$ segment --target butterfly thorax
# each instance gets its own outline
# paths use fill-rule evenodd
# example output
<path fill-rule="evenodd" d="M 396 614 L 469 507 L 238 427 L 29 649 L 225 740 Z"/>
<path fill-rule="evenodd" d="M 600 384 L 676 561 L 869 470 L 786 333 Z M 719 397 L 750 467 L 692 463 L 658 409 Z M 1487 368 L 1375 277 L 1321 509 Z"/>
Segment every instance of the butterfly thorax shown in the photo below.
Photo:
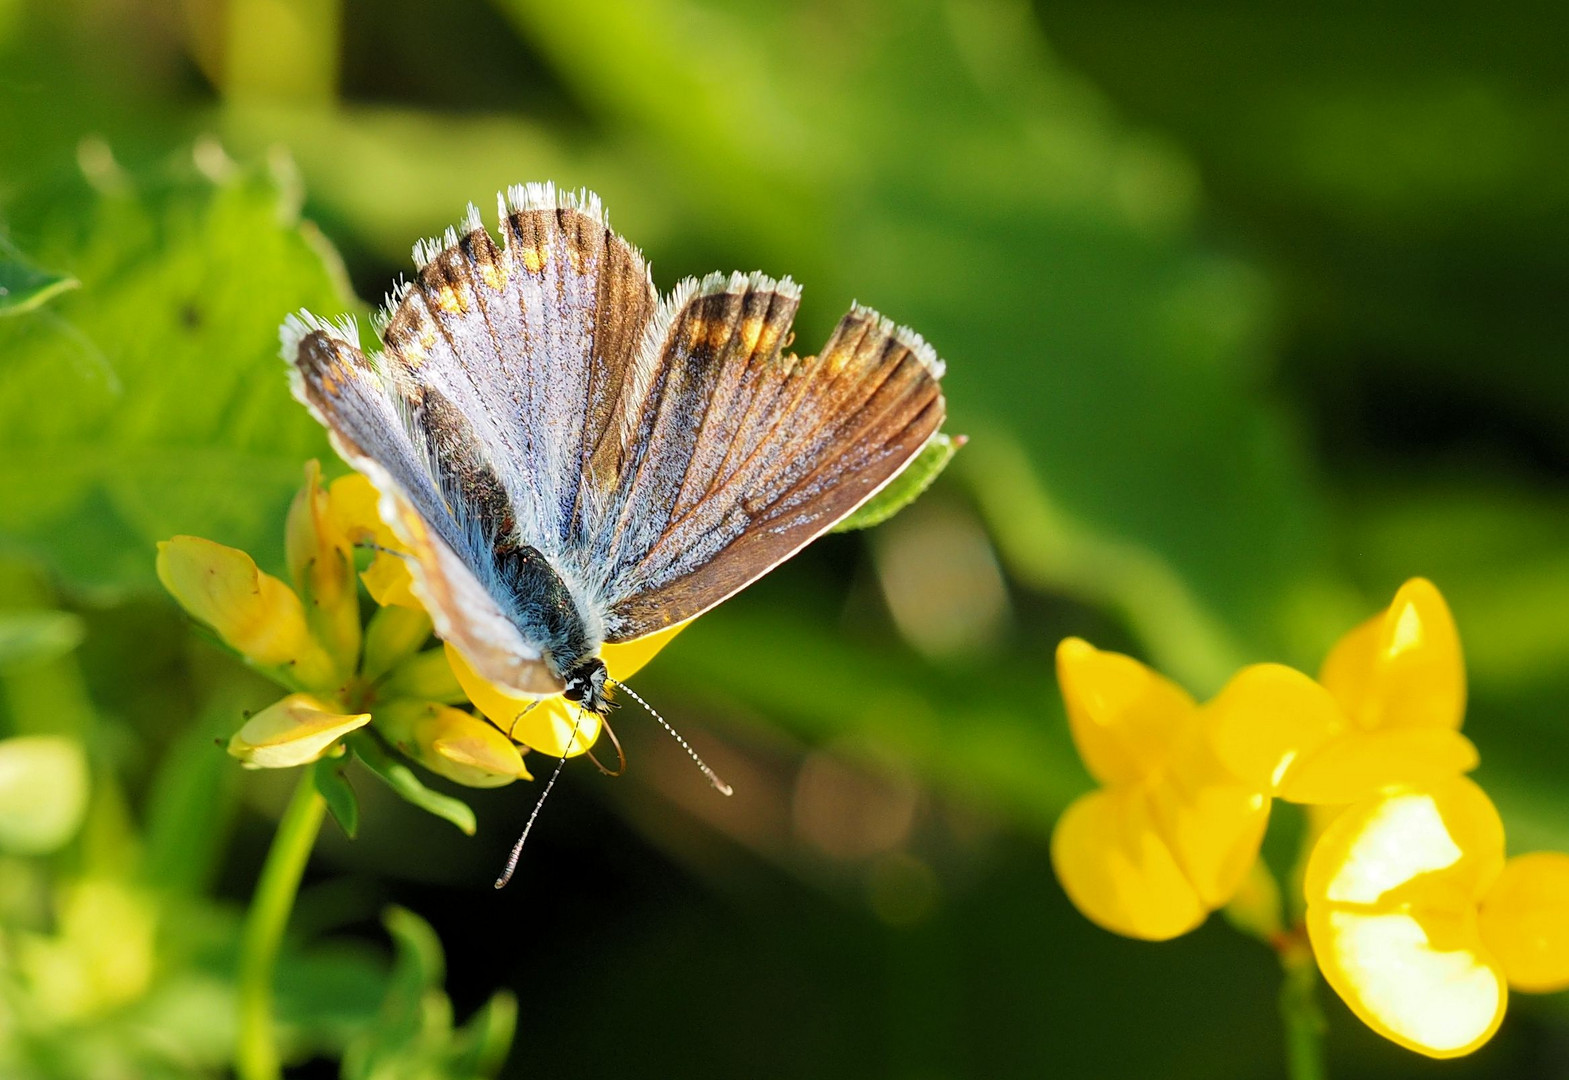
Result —
<path fill-rule="evenodd" d="M 506 539 L 493 548 L 497 600 L 525 639 L 542 645 L 544 661 L 564 684 L 567 697 L 599 712 L 603 712 L 605 669 L 597 655 L 600 643 L 598 636 L 592 632 L 574 593 L 545 556 L 533 546 Z"/>

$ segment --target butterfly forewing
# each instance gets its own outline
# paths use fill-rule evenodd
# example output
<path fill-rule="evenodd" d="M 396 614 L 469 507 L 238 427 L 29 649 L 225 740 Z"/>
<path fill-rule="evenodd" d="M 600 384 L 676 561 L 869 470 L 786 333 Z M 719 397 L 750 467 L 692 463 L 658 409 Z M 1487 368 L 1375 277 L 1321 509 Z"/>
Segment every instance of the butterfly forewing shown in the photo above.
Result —
<path fill-rule="evenodd" d="M 383 335 L 389 359 L 412 384 L 439 387 L 468 419 L 512 505 L 524 541 L 554 558 L 580 544 L 582 485 L 602 444 L 618 449 L 617 407 L 621 389 L 657 300 L 641 254 L 608 229 L 596 198 L 559 202 L 553 188 L 514 188 L 508 195 L 499 248 L 471 210 L 463 235 L 449 235 L 442 248 L 418 251 L 426 261 L 389 320 Z"/>
<path fill-rule="evenodd" d="M 483 553 L 474 551 L 463 513 L 454 513 L 434 464 L 441 456 L 422 442 L 398 384 L 358 349 L 351 327 L 334 327 L 314 319 L 291 318 L 283 329 L 284 351 L 295 367 L 294 387 L 296 394 L 328 429 L 335 447 L 344 459 L 368 477 L 382 494 L 380 513 L 410 552 L 411 574 L 440 634 L 463 651 L 493 679 L 532 692 L 553 693 L 560 684 L 542 662 L 538 644 L 525 640 L 488 588 Z"/>

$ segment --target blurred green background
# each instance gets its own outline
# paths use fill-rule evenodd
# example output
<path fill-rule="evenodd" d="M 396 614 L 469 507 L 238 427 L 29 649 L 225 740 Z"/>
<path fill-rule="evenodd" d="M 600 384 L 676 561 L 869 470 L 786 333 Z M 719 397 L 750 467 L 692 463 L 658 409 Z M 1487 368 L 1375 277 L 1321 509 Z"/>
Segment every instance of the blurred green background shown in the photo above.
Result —
<path fill-rule="evenodd" d="M 881 0 L 764 5 L 720 0 L 160 0 L 0 0 L 0 731 L 78 737 L 91 762 L 42 793 L 86 820 L 52 856 L 47 837 L 0 837 L 0 1067 L 7 1076 L 182 1077 L 220 1074 L 230 1041 L 234 933 L 290 778 L 240 772 L 215 744 L 277 693 L 190 629 L 151 574 L 154 541 L 190 532 L 244 548 L 281 573 L 283 510 L 324 437 L 287 395 L 275 328 L 289 310 L 366 311 L 409 266 L 408 250 L 508 184 L 537 178 L 596 190 L 667 289 L 687 273 L 759 268 L 804 282 L 799 348 L 812 349 L 854 298 L 922 331 L 949 361 L 950 430 L 972 438 L 937 488 L 887 526 L 823 541 L 684 633 L 638 681 L 739 792 L 721 801 L 653 726 L 622 718 L 631 769 L 621 780 L 569 768 L 508 890 L 488 887 L 539 785 L 467 793 L 481 817 L 472 841 L 366 782 L 360 839 L 325 832 L 294 920 L 279 1002 L 299 1077 L 332 1076 L 343 1048 L 400 1022 L 398 988 L 446 1009 L 432 944 L 403 921 L 395 968 L 379 913 L 394 901 L 429 919 L 446 950 L 445 991 L 459 1020 L 504 986 L 520 1003 L 509 1077 L 1273 1077 L 1281 1074 L 1274 957 L 1218 924 L 1159 947 L 1112 938 L 1069 908 L 1046 862 L 1051 821 L 1089 782 L 1071 751 L 1051 670 L 1051 648 L 1067 633 L 1136 653 L 1205 695 L 1242 662 L 1275 658 L 1313 671 L 1334 639 L 1418 573 L 1434 579 L 1453 605 L 1469 657 L 1471 735 L 1516 851 L 1569 847 L 1569 319 L 1569 82 L 1562 6 L 1332 2 L 1309 12 L 1240 2 Z M 1569 1002 L 1516 996 L 1502 1033 L 1475 1057 L 1441 1065 L 1408 1055 L 1360 1027 L 1326 991 L 1333 1076 L 1569 1077 Z"/>

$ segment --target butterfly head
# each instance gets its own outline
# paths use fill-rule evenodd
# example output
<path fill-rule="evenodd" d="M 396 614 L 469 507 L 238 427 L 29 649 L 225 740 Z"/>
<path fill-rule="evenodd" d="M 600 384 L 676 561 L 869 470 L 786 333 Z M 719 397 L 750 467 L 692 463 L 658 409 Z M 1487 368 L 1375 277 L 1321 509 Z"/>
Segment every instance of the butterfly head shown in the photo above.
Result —
<path fill-rule="evenodd" d="M 604 662 L 596 657 L 582 662 L 565 674 L 563 696 L 570 701 L 579 703 L 585 708 L 601 715 L 606 714 L 613 705 L 604 691 L 608 675 Z"/>

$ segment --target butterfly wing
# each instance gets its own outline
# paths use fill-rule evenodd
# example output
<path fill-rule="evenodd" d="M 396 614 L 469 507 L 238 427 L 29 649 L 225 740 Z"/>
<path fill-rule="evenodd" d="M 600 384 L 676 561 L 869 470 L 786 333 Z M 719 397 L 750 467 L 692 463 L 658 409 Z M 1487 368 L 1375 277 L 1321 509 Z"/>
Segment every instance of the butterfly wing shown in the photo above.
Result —
<path fill-rule="evenodd" d="M 851 308 L 818 355 L 802 359 L 782 351 L 800 298 L 794 283 L 738 274 L 686 282 L 660 303 L 640 254 L 609 230 L 596 198 L 560 195 L 548 184 L 507 192 L 499 248 L 471 209 L 462 231 L 416 247 L 417 279 L 396 297 L 383 330 L 384 351 L 367 358 L 347 334 L 315 321 L 289 324 L 284 353 L 297 369 L 296 393 L 329 428 L 340 453 L 384 492 L 383 514 L 412 552 L 415 581 L 443 637 L 453 642 L 485 677 L 530 693 L 561 689 L 507 612 L 494 558 L 499 544 L 522 543 L 539 549 L 557 569 L 596 636 L 612 642 L 631 641 L 702 613 L 771 569 L 860 506 L 909 463 L 943 421 L 942 362 L 919 337 L 860 307 Z"/>
<path fill-rule="evenodd" d="M 783 351 L 801 294 L 793 282 L 738 274 L 685 283 L 663 303 L 651 322 L 619 400 L 620 424 L 600 443 L 586 487 L 592 514 L 579 572 L 604 599 L 606 641 L 629 641 L 701 614 L 756 579 L 855 510 L 902 470 L 941 425 L 946 407 L 938 385 L 943 363 L 920 337 L 859 306 L 851 308 L 819 354 L 802 359 Z"/>
<path fill-rule="evenodd" d="M 525 693 L 557 693 L 562 685 L 541 660 L 541 643 L 525 639 L 507 605 L 511 591 L 499 578 L 496 554 L 501 547 L 527 543 L 557 562 L 576 537 L 580 491 L 592 451 L 614 423 L 620 387 L 657 300 L 642 256 L 608 229 L 596 198 L 559 196 L 549 184 L 507 191 L 502 208 L 502 245 L 496 245 L 472 206 L 462 231 L 416 247 L 417 277 L 394 296 L 382 327 L 383 351 L 367 357 L 354 342 L 354 333 L 310 319 L 293 319 L 284 330 L 284 355 L 295 367 L 295 393 L 329 429 L 339 453 L 383 492 L 382 514 L 408 548 L 415 585 L 441 636 L 460 649 L 482 676 Z M 586 597 L 573 597 L 585 615 L 597 610 Z"/>

